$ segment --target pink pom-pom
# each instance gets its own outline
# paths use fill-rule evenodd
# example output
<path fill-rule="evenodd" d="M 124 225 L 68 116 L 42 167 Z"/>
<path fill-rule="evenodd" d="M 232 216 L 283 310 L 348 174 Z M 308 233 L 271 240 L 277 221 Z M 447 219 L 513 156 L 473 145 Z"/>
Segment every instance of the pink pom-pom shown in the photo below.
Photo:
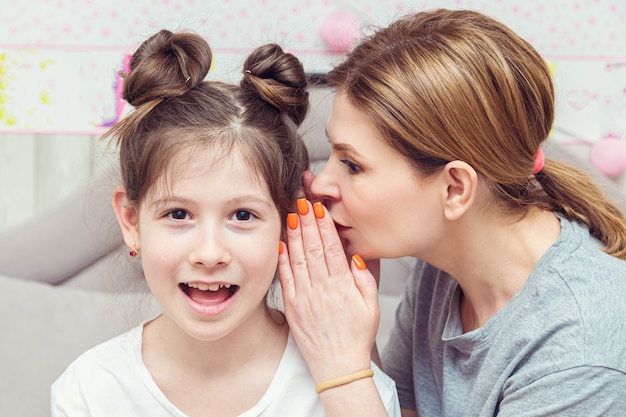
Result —
<path fill-rule="evenodd" d="M 590 163 L 603 174 L 610 178 L 615 178 L 622 174 L 626 169 L 626 141 L 615 139 L 604 139 L 595 143 L 592 147 L 589 157 Z"/>
<path fill-rule="evenodd" d="M 319 33 L 325 43 L 330 51 L 340 53 L 347 53 L 359 37 L 360 23 L 358 19 L 350 12 L 345 10 L 339 10 L 327 16 L 319 29 Z"/>

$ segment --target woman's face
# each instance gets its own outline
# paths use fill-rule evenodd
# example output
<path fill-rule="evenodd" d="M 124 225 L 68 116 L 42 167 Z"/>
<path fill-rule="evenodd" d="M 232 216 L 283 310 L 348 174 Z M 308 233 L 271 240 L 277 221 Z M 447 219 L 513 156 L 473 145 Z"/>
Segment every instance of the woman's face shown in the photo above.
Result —
<path fill-rule="evenodd" d="M 388 145 L 367 115 L 351 105 L 344 94 L 338 93 L 335 98 L 332 112 L 327 124 L 327 133 L 332 146 L 332 152 L 327 164 L 311 185 L 311 191 L 323 200 L 335 222 L 349 254 L 357 253 L 366 259 L 408 256 L 417 256 L 435 244 L 441 232 L 443 218 L 441 206 L 442 190 L 437 174 L 427 178 L 419 178 L 415 170 L 400 153 Z"/>

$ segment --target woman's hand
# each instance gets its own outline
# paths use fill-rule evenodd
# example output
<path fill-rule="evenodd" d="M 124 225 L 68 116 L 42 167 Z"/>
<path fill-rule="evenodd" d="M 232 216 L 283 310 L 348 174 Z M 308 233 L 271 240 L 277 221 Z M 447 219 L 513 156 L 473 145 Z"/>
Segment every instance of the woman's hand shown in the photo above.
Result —
<path fill-rule="evenodd" d="M 315 174 L 309 170 L 305 170 L 302 177 L 303 179 L 303 192 L 304 197 L 313 203 L 321 201 L 316 195 L 311 192 L 311 185 L 315 178 Z M 366 262 L 367 268 L 376 280 L 378 286 L 379 284 L 381 266 L 380 259 L 368 259 Z"/>
<path fill-rule="evenodd" d="M 309 201 L 302 199 L 298 201 L 299 214 L 289 214 L 287 235 L 288 243 L 279 257 L 278 271 L 283 293 L 285 313 L 293 335 L 310 369 L 316 383 L 365 369 L 370 368 L 370 352 L 374 344 L 380 316 L 377 294 L 377 283 L 359 256 L 355 255 L 349 265 L 341 242 L 332 219 L 321 203 L 317 201 L 313 207 Z"/>

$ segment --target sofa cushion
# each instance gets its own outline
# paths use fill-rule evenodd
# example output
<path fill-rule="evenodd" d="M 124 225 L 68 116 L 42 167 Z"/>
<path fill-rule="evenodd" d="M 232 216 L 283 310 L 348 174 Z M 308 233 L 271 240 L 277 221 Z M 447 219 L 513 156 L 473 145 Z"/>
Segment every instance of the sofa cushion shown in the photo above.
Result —
<path fill-rule="evenodd" d="M 0 275 L 18 277 L 29 280 L 58 284 L 91 265 L 122 243 L 122 237 L 111 204 L 114 187 L 120 182 L 114 169 L 100 176 L 87 186 L 80 188 L 54 206 L 24 223 L 0 232 Z"/>
<path fill-rule="evenodd" d="M 0 416 L 50 416 L 49 391 L 52 383 L 76 357 L 91 347 L 131 328 L 158 313 L 158 307 L 149 294 L 143 293 L 109 294 L 74 288 L 60 287 L 38 282 L 0 276 L 0 328 L 3 332 L 0 347 L 0 368 L 3 376 L 0 380 Z"/>

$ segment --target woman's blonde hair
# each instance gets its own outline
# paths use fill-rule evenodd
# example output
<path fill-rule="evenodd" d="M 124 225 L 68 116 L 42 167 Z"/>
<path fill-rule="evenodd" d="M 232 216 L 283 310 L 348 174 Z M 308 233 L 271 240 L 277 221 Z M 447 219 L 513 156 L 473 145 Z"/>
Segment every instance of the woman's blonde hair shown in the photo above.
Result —
<path fill-rule="evenodd" d="M 344 94 L 352 104 L 370 117 L 388 143 L 406 157 L 421 175 L 428 175 L 453 160 L 461 160 L 471 165 L 486 181 L 500 208 L 524 214 L 531 207 L 540 207 L 559 212 L 567 218 L 585 223 L 593 235 L 605 244 L 607 253 L 626 259 L 626 227 L 622 213 L 605 198 L 590 178 L 579 170 L 555 160 L 547 159 L 542 170 L 533 175 L 533 167 L 537 152 L 550 133 L 554 117 L 554 90 L 550 71 L 545 61 L 531 45 L 503 24 L 490 17 L 476 11 L 439 9 L 406 16 L 375 32 L 360 42 L 344 61 L 329 73 L 328 83 Z"/>

